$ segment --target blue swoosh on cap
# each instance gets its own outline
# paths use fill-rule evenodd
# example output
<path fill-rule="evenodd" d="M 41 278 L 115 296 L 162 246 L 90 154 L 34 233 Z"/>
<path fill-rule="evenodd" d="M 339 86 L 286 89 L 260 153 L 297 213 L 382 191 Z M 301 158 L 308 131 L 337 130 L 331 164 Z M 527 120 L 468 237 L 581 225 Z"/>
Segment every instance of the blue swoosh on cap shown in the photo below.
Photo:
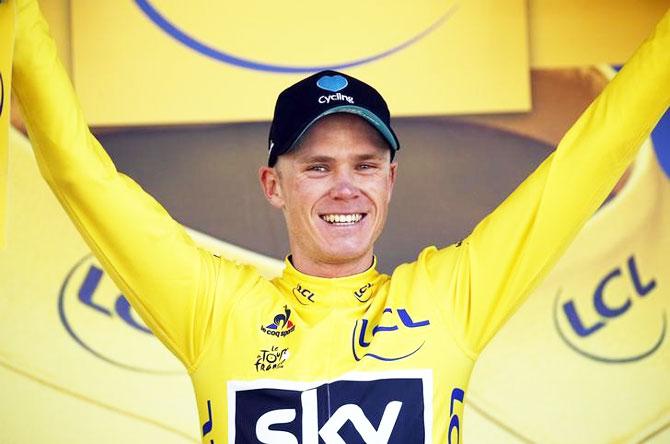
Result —
<path fill-rule="evenodd" d="M 416 35 L 400 44 L 385 51 L 366 57 L 347 62 L 325 65 L 303 66 L 297 65 L 282 65 L 253 60 L 241 57 L 219 50 L 196 39 L 180 29 L 157 11 L 149 0 L 135 0 L 136 4 L 149 19 L 167 34 L 186 46 L 201 54 L 224 63 L 247 69 L 285 74 L 302 73 L 308 73 L 325 70 L 340 70 L 369 63 L 387 57 L 408 47 L 420 40 L 432 32 L 455 13 L 458 7 L 457 3 L 448 8 L 446 12 L 427 28 Z"/>

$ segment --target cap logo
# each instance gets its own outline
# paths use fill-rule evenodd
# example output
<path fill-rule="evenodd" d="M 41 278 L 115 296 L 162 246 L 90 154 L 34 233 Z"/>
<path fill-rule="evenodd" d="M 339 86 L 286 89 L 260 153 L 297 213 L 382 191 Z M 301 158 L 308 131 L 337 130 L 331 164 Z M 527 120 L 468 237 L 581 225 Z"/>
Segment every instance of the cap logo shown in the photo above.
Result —
<path fill-rule="evenodd" d="M 332 76 L 325 75 L 318 79 L 317 84 L 318 87 L 324 90 L 332 92 L 336 92 L 340 91 L 345 88 L 348 84 L 348 80 L 344 77 L 340 75 L 336 75 Z"/>

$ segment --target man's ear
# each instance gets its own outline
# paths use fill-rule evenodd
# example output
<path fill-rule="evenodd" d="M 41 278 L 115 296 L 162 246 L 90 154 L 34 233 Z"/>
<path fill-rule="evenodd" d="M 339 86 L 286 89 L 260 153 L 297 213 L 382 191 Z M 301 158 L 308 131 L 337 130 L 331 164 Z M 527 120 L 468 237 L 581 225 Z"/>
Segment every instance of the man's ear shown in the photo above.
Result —
<path fill-rule="evenodd" d="M 277 208 L 282 209 L 285 203 L 284 200 L 281 187 L 279 173 L 275 167 L 262 166 L 259 170 L 259 179 L 264 195 L 270 204 Z"/>
<path fill-rule="evenodd" d="M 398 170 L 398 164 L 395 160 L 390 163 L 389 178 L 389 201 L 390 201 L 393 189 L 396 181 Z"/>

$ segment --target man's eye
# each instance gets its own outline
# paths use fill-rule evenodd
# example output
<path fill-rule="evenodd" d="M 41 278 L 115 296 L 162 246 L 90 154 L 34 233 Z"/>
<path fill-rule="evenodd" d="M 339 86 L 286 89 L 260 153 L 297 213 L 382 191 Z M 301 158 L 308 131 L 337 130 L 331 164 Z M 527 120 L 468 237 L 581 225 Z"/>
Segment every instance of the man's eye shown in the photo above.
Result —
<path fill-rule="evenodd" d="M 307 168 L 308 171 L 322 172 L 326 172 L 327 171 L 327 167 L 324 165 L 312 165 Z"/>
<path fill-rule="evenodd" d="M 360 164 L 358 168 L 362 170 L 368 170 L 376 168 L 376 165 L 367 163 L 363 163 L 365 164 Z"/>

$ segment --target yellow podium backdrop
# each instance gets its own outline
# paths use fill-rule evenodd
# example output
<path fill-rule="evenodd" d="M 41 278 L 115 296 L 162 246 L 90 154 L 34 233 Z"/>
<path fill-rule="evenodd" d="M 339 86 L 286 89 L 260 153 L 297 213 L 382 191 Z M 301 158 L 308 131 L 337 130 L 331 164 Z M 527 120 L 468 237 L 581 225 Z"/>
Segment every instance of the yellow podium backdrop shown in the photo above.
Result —
<path fill-rule="evenodd" d="M 486 348 L 477 364 L 466 397 L 464 435 L 466 443 L 666 443 L 670 438 L 670 347 L 667 336 L 667 316 L 670 305 L 668 252 L 670 248 L 670 181 L 662 172 L 649 143 L 641 152 L 622 191 L 594 216 L 545 282 Z M 197 443 L 199 434 L 191 386 L 178 361 L 151 336 L 97 264 L 37 172 L 28 140 L 12 131 L 8 232 L 8 244 L 0 254 L 0 403 L 0 442 L 10 444 L 39 442 L 78 444 L 94 441 L 105 444 L 129 442 Z M 260 265 L 267 276 L 278 273 L 281 263 L 194 233 L 198 241 L 239 260 Z"/>
<path fill-rule="evenodd" d="M 101 443 L 157 443 L 168 444 L 199 443 L 199 427 L 191 383 L 181 364 L 146 328 L 95 260 L 39 174 L 29 142 L 13 129 L 10 136 L 11 167 L 9 172 L 8 241 L 0 256 L 0 440 L 4 444 L 47 443 L 58 444 Z M 213 250 L 257 264 L 269 276 L 281 270 L 282 262 L 250 253 L 196 233 L 191 233 L 195 239 Z"/>
<path fill-rule="evenodd" d="M 5 241 L 5 218 L 7 191 L 8 131 L 11 90 L 11 65 L 13 49 L 14 29 L 14 0 L 4 1 L 0 1 L 0 248 L 2 248 Z"/>
<path fill-rule="evenodd" d="M 670 262 L 670 182 L 659 166 L 649 143 L 640 153 L 625 188 L 590 221 L 547 280 L 494 339 L 479 359 L 466 398 L 464 437 L 466 443 L 666 443 L 670 438 L 670 347 L 667 336 L 667 315 L 670 308 Z M 199 434 L 192 389 L 179 363 L 146 329 L 94 260 L 39 175 L 27 139 L 12 131 L 8 243 L 0 255 L 0 416 L 2 420 L 0 442 L 10 444 L 39 442 L 81 444 L 94 441 L 105 444 L 129 442 L 198 443 Z M 196 233 L 191 233 L 199 242 L 228 256 L 259 265 L 267 276 L 277 274 L 283 264 Z"/>
<path fill-rule="evenodd" d="M 195 123 L 270 119 L 278 92 L 307 74 L 326 67 L 344 70 L 373 84 L 388 99 L 393 116 L 516 111 L 530 108 L 526 2 L 522 0 L 434 1 L 430 0 L 370 2 L 343 0 L 326 4 L 307 1 L 275 2 L 260 0 L 218 2 L 199 0 L 180 2 L 161 0 L 137 0 L 125 2 L 93 2 L 86 0 L 72 0 L 72 50 L 75 86 L 91 125 Z"/>
<path fill-rule="evenodd" d="M 590 220 L 550 275 L 493 340 L 477 362 L 466 401 L 464 420 L 464 441 L 470 443 L 584 443 L 670 443 L 670 341 L 667 324 L 670 307 L 670 182 L 659 166 L 650 142 L 639 154 L 627 183 L 619 194 L 609 202 Z"/>

